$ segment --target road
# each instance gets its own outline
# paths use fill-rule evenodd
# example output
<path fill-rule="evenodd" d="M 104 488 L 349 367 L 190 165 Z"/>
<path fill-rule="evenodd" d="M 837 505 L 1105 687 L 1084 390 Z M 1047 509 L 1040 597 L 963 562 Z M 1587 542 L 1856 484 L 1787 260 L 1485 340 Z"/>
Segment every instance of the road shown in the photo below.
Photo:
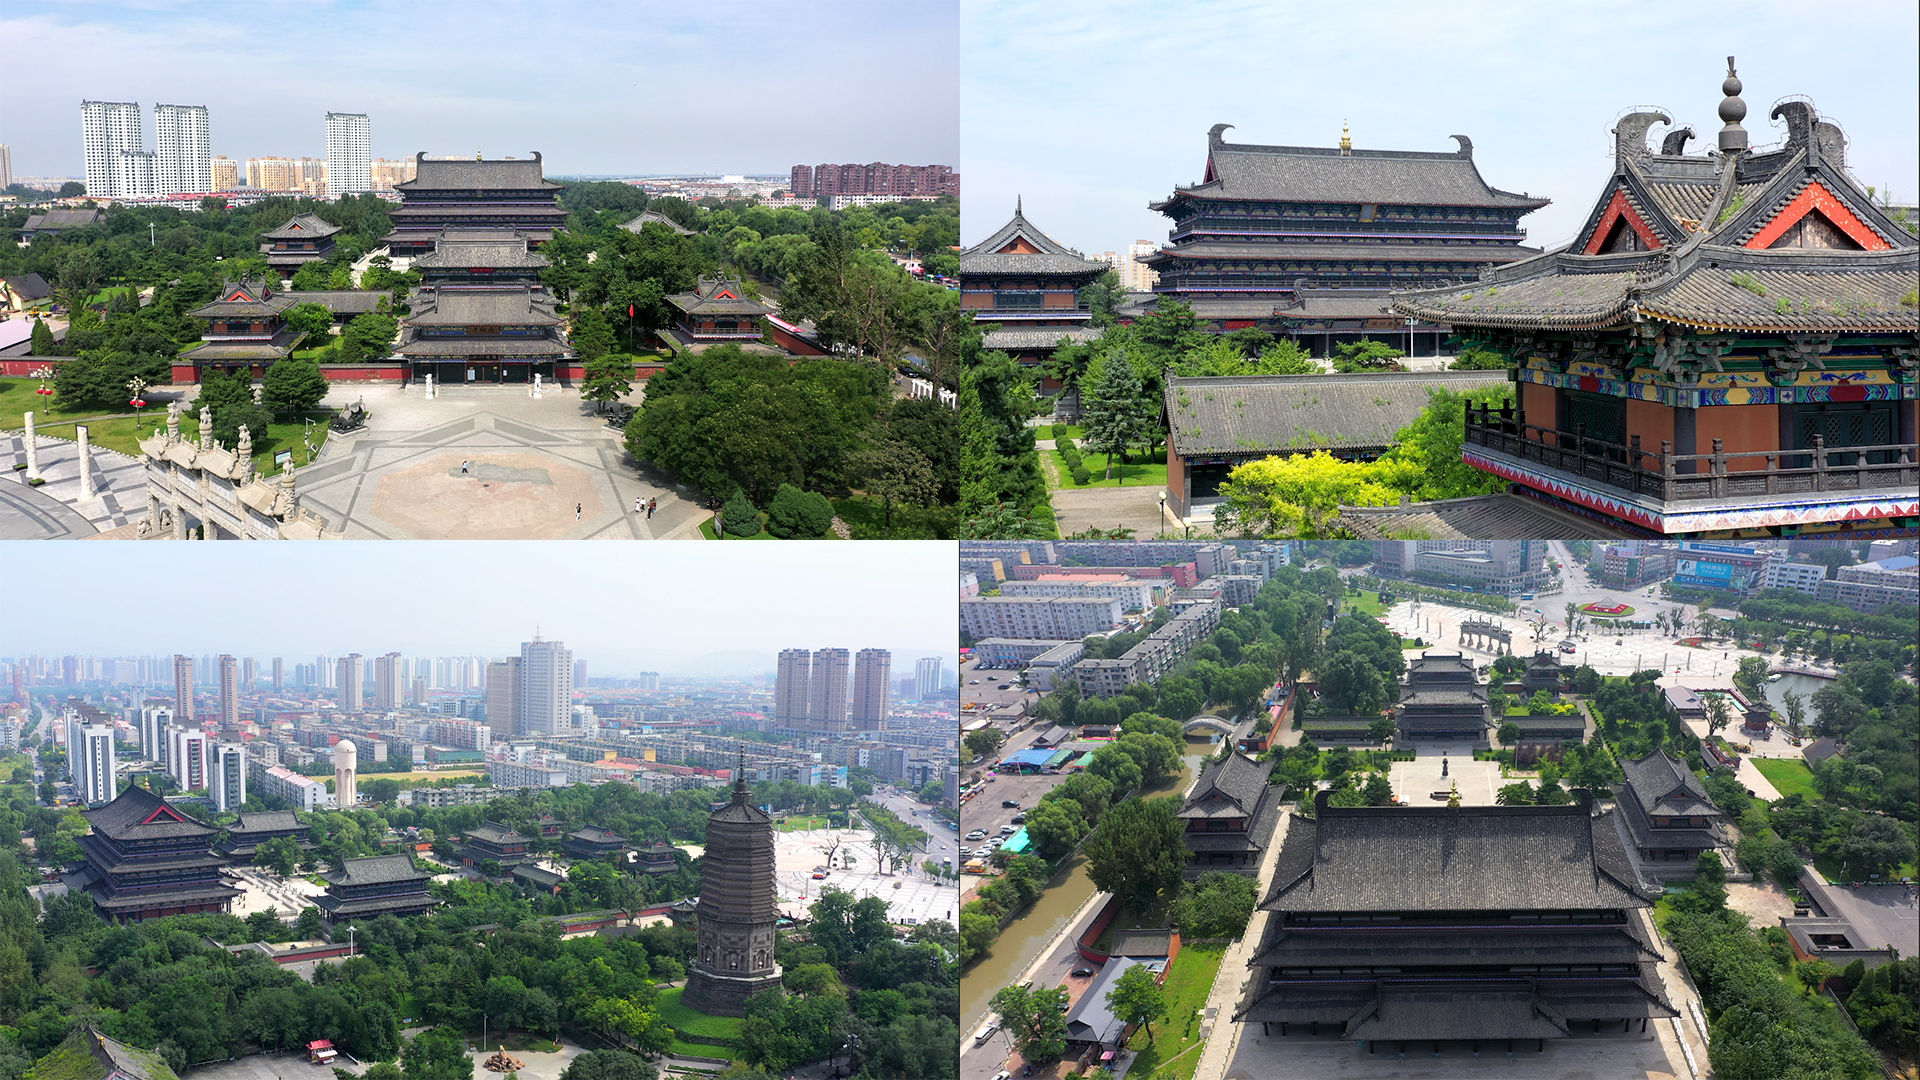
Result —
<path fill-rule="evenodd" d="M 959 864 L 957 835 L 934 810 L 920 803 L 912 796 L 888 786 L 876 787 L 869 800 L 890 809 L 904 821 L 928 832 L 927 856 L 938 862 L 945 859 L 952 859 L 955 866 Z"/>
<path fill-rule="evenodd" d="M 1095 893 L 1058 936 L 1021 975 L 1020 982 L 1029 982 L 1036 990 L 1065 985 L 1071 1000 L 1075 1000 L 1093 980 L 1091 976 L 1072 977 L 1070 971 L 1089 966 L 1080 956 L 1074 943 L 1092 921 L 1111 894 Z M 983 1044 L 975 1043 L 976 1027 L 962 1032 L 959 1080 L 988 1080 L 1007 1063 L 1013 1052 L 1011 1037 L 1002 1029 Z"/>

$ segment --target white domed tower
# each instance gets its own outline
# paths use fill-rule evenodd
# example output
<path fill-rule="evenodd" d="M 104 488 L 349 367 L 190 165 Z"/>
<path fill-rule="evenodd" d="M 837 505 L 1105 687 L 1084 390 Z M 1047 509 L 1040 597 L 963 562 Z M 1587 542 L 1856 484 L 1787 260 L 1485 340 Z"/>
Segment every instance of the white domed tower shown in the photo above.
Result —
<path fill-rule="evenodd" d="M 335 807 L 343 810 L 352 808 L 356 801 L 357 747 L 350 739 L 341 739 L 333 748 L 335 772 Z"/>

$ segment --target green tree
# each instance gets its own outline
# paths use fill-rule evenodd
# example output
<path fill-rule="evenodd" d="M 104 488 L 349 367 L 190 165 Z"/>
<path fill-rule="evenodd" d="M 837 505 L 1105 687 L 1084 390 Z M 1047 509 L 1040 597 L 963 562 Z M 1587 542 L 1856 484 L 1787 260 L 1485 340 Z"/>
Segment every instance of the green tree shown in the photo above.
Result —
<path fill-rule="evenodd" d="M 1080 803 L 1070 798 L 1044 798 L 1027 813 L 1026 830 L 1035 851 L 1040 857 L 1049 860 L 1057 859 L 1073 848 L 1088 832 L 1088 818 Z"/>
<path fill-rule="evenodd" d="M 1167 1005 L 1164 994 L 1152 971 L 1144 966 L 1137 965 L 1122 973 L 1105 997 L 1116 1017 L 1127 1024 L 1145 1024 L 1151 1046 L 1156 1041 L 1151 1025 L 1154 1020 L 1167 1018 Z"/>
<path fill-rule="evenodd" d="M 1183 838 L 1183 829 L 1172 799 L 1126 799 L 1107 811 L 1083 849 L 1088 859 L 1088 875 L 1098 889 L 1116 894 L 1131 910 L 1145 911 L 1163 894 L 1178 889 L 1187 854 Z"/>
<path fill-rule="evenodd" d="M 623 1050 L 589 1050 L 574 1058 L 560 1075 L 561 1080 L 654 1080 L 658 1076 L 656 1066 L 639 1055 Z"/>
<path fill-rule="evenodd" d="M 422 1033 L 409 1042 L 402 1052 L 403 1069 L 407 1080 L 471 1080 L 473 1067 L 461 1032 L 448 1028 L 435 1028 Z"/>
<path fill-rule="evenodd" d="M 58 347 L 52 332 L 45 319 L 35 319 L 31 333 L 30 354 L 34 356 L 51 356 L 58 355 Z"/>
<path fill-rule="evenodd" d="M 1382 773 L 1371 773 L 1362 789 L 1362 793 L 1368 806 L 1390 806 L 1396 804 L 1391 784 L 1386 775 Z"/>
<path fill-rule="evenodd" d="M 366 312 L 355 317 L 345 325 L 340 335 L 340 356 L 343 362 L 355 363 L 383 358 L 388 354 L 398 328 L 398 321 L 393 316 L 377 312 Z"/>
<path fill-rule="evenodd" d="M 1107 459 L 1106 478 L 1112 478 L 1112 457 L 1116 451 L 1124 457 L 1131 447 L 1150 440 L 1156 417 L 1144 395 L 1143 382 L 1130 364 L 1121 358 L 1103 365 L 1095 380 L 1085 388 L 1082 424 L 1088 449 L 1105 454 Z"/>
<path fill-rule="evenodd" d="M 581 392 L 582 399 L 594 402 L 596 413 L 603 412 L 606 405 L 630 393 L 632 389 L 633 359 L 630 355 L 609 353 L 587 360 L 584 366 L 584 380 Z"/>
<path fill-rule="evenodd" d="M 1204 873 L 1198 880 L 1183 887 L 1181 897 L 1170 909 L 1170 918 L 1186 938 L 1237 937 L 1245 933 L 1257 900 L 1257 884 L 1252 877 L 1220 871 Z"/>
<path fill-rule="evenodd" d="M 612 324 L 605 312 L 594 308 L 576 310 L 572 316 L 570 343 L 583 360 L 590 361 L 612 354 L 616 344 Z"/>
<path fill-rule="evenodd" d="M 315 409 L 328 391 L 328 383 L 318 362 L 312 359 L 300 359 L 290 355 L 274 362 L 263 376 L 261 402 L 268 409 L 281 414 L 295 414 Z"/>
<path fill-rule="evenodd" d="M 333 312 L 323 304 L 302 301 L 288 308 L 282 314 L 283 322 L 296 333 L 310 337 L 319 337 L 327 335 L 333 323 Z M 309 346 L 317 343 L 309 342 Z"/>
<path fill-rule="evenodd" d="M 984 727 L 967 733 L 963 741 L 968 749 L 975 757 L 984 758 L 992 755 L 1004 742 L 1006 735 L 995 727 Z"/>
<path fill-rule="evenodd" d="M 725 535 L 744 538 L 756 535 L 762 530 L 760 515 L 743 488 L 737 488 L 722 508 L 721 515 Z"/>
<path fill-rule="evenodd" d="M 1058 1057 L 1065 1051 L 1066 1035 L 1064 1012 L 1060 1007 L 1065 1001 L 1065 990 L 1029 990 L 1022 986 L 1009 986 L 995 992 L 990 1005 L 1001 1017 L 1001 1022 L 1025 1059 L 1046 1062 Z"/>
<path fill-rule="evenodd" d="M 879 496 L 882 501 L 884 527 L 891 531 L 891 509 L 896 502 L 912 506 L 931 505 L 941 489 L 932 462 L 916 448 L 897 439 L 884 436 L 871 445 L 856 451 L 849 457 L 849 464 L 866 494 Z"/>

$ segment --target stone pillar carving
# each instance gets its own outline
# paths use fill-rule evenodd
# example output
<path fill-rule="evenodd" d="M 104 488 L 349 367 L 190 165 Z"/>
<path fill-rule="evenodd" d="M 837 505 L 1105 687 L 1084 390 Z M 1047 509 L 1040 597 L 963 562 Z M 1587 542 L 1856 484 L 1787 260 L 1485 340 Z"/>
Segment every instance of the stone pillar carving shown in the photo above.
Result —
<path fill-rule="evenodd" d="M 533 377 L 532 390 L 531 396 L 537 399 L 542 397 L 542 374 L 536 372 Z"/>
<path fill-rule="evenodd" d="M 91 463 L 91 452 L 88 426 L 78 425 L 76 429 L 76 436 L 80 482 L 80 499 L 91 500 L 95 494 Z"/>
<path fill-rule="evenodd" d="M 174 401 L 169 403 L 167 413 L 167 434 L 166 441 L 167 445 L 176 444 L 180 438 L 180 402 Z"/>
<path fill-rule="evenodd" d="M 209 451 L 213 448 L 214 440 L 212 427 L 213 421 L 210 407 L 204 407 L 199 410 L 199 448 L 203 451 Z"/>
<path fill-rule="evenodd" d="M 259 385 L 251 387 L 252 400 L 255 405 L 263 405 L 263 386 Z"/>
<path fill-rule="evenodd" d="M 37 431 L 34 413 L 30 411 L 24 413 L 24 434 L 27 469 L 26 477 L 29 481 L 40 478 L 40 474 L 37 450 Z"/>
<path fill-rule="evenodd" d="M 425 396 L 430 399 L 435 397 L 434 375 L 430 372 L 424 376 Z"/>
<path fill-rule="evenodd" d="M 170 492 L 170 497 L 173 539 L 182 540 L 187 539 L 187 533 L 186 516 L 177 492 Z"/>

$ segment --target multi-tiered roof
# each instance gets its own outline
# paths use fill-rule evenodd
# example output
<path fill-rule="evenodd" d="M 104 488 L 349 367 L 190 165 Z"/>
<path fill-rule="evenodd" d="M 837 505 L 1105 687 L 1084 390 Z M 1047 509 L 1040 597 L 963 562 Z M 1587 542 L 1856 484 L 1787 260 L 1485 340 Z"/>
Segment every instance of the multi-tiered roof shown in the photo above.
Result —
<path fill-rule="evenodd" d="M 260 251 L 266 255 L 268 264 L 285 277 L 290 277 L 305 263 L 326 260 L 334 247 L 334 237 L 341 229 L 310 213 L 294 215 L 279 227 L 261 234 Z"/>
<path fill-rule="evenodd" d="M 1651 903 L 1623 848 L 1613 821 L 1579 806 L 1344 808 L 1329 805 L 1323 792 L 1314 817 L 1292 817 L 1263 909 L 1272 912 L 1251 965 L 1257 973 L 1234 1018 L 1279 1034 L 1313 1025 L 1358 1041 L 1553 1039 L 1623 1021 L 1630 1025 L 1675 1014 L 1653 969 L 1661 955 L 1638 911 Z"/>
<path fill-rule="evenodd" d="M 433 239 L 433 249 L 414 258 L 411 267 L 421 273 L 423 286 L 446 286 L 523 284 L 538 287 L 540 271 L 548 265 L 546 257 L 530 249 L 532 237 L 524 231 L 497 229 L 450 229 L 439 233 Z"/>
<path fill-rule="evenodd" d="M 130 786 L 110 803 L 82 813 L 93 829 L 79 840 L 86 861 L 63 878 L 70 889 L 90 894 L 102 916 L 113 921 L 128 921 L 199 912 L 224 912 L 239 891 L 227 884 L 224 874 L 230 860 L 210 850 L 216 829 L 190 818 L 145 787 Z"/>
<path fill-rule="evenodd" d="M 1399 315 L 1446 322 L 1462 335 L 1509 356 L 1519 392 L 1516 408 L 1469 411 L 1464 459 L 1511 482 L 1516 497 L 1590 516 L 1608 533 L 1679 537 L 1786 533 L 1817 526 L 1863 535 L 1910 534 L 1920 520 L 1920 465 L 1914 453 L 1916 380 L 1920 372 L 1920 243 L 1846 170 L 1847 137 L 1804 99 L 1781 100 L 1768 114 L 1786 129 L 1779 145 L 1749 150 L 1742 87 L 1729 59 L 1716 151 L 1688 155 L 1691 127 L 1672 128 L 1653 150 L 1648 131 L 1672 120 L 1662 111 L 1629 112 L 1614 127 L 1614 168 L 1578 236 L 1564 249 L 1491 270 L 1475 282 L 1398 294 L 1392 309 Z M 1390 532 L 1404 524 L 1375 514 L 1358 533 Z"/>
<path fill-rule="evenodd" d="M 1279 813 L 1279 797 L 1269 784 L 1274 762 L 1270 759 L 1256 761 L 1233 750 L 1221 761 L 1206 767 L 1178 813 L 1184 828 L 1183 840 L 1190 854 L 1185 874 L 1190 880 L 1213 870 L 1255 875 Z"/>
<path fill-rule="evenodd" d="M 1474 163 L 1472 141 L 1458 134 L 1455 152 L 1356 150 L 1345 135 L 1339 148 L 1227 143 L 1223 132 L 1233 125 L 1215 124 L 1209 131 L 1203 180 L 1149 206 L 1173 219 L 1169 246 L 1143 259 L 1160 274 L 1154 292 L 1189 302 L 1199 318 L 1210 323 L 1322 329 L 1315 321 L 1385 319 L 1386 288 L 1472 277 L 1484 268 L 1528 257 L 1518 219 L 1549 201 L 1488 186 Z"/>
<path fill-rule="evenodd" d="M 321 875 L 328 883 L 327 893 L 314 900 L 331 922 L 391 915 L 401 916 L 425 913 L 441 902 L 427 893 L 432 874 L 416 867 L 409 855 L 403 853 L 346 859 L 338 870 Z"/>
<path fill-rule="evenodd" d="M 959 266 L 963 306 L 978 322 L 996 324 L 984 335 L 984 347 L 1030 357 L 1049 353 L 1063 341 L 1086 342 L 1097 336 L 1090 307 L 1080 301 L 1078 291 L 1108 271 L 1109 263 L 1088 259 L 1045 234 L 1024 217 L 1023 205 L 1017 200 L 1014 216 L 996 232 L 960 253 Z"/>
<path fill-rule="evenodd" d="M 397 257 L 417 255 L 433 249 L 434 234 L 447 229 L 502 229 L 526 231 L 535 247 L 547 241 L 564 223 L 566 211 L 557 205 L 557 194 L 563 187 L 545 179 L 539 152 L 526 159 L 429 159 L 423 151 L 417 157 L 415 178 L 394 186 L 404 202 L 389 214 L 394 229 L 383 240 Z"/>

